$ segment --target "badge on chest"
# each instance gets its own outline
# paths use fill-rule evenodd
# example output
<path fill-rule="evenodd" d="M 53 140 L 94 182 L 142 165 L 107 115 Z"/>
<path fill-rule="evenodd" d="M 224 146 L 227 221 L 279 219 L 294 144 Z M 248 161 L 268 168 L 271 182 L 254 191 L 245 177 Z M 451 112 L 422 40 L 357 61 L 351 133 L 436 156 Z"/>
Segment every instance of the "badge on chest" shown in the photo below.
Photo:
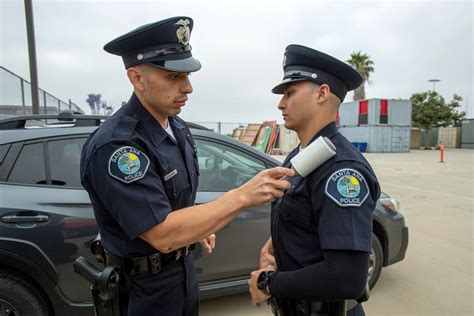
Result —
<path fill-rule="evenodd" d="M 354 169 L 347 168 L 345 169 L 340 169 L 332 174 L 327 181 L 325 191 L 327 196 L 337 204 L 342 207 L 360 207 L 369 195 L 369 191 L 367 183 L 361 173 Z"/>
<path fill-rule="evenodd" d="M 138 180 L 144 177 L 148 169 L 150 163 L 149 159 L 146 154 L 139 150 L 133 147 L 129 146 L 125 146 L 116 150 L 111 156 L 109 160 L 109 174 L 113 177 L 127 184 Z"/>

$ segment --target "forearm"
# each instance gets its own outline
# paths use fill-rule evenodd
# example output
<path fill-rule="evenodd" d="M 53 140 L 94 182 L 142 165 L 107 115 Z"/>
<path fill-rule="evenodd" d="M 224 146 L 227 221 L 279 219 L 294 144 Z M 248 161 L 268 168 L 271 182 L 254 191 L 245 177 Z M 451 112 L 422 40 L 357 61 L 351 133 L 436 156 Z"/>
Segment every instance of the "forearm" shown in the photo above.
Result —
<path fill-rule="evenodd" d="M 325 260 L 316 264 L 295 271 L 277 272 L 274 274 L 270 284 L 270 292 L 273 296 L 283 298 L 299 298 L 314 301 L 323 301 L 345 299 L 356 299 L 362 296 L 366 284 L 369 258 L 369 253 L 354 251 L 330 250 L 332 251 L 324 251 Z"/>
<path fill-rule="evenodd" d="M 158 250 L 166 253 L 201 240 L 213 233 L 221 229 L 227 224 L 247 205 L 245 200 L 237 189 L 228 192 L 219 198 L 211 202 L 182 209 L 169 213 L 165 220 L 140 237 L 149 243 Z"/>

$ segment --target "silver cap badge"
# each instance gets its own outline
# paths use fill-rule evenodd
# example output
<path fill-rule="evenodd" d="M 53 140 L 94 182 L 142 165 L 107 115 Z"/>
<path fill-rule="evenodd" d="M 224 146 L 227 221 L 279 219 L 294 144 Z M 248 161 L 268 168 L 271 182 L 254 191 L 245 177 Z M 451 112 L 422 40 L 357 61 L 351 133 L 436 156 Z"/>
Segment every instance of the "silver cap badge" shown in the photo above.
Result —
<path fill-rule="evenodd" d="M 176 34 L 178 41 L 183 45 L 187 45 L 189 44 L 190 36 L 190 30 L 188 26 L 191 22 L 187 19 L 180 19 L 179 21 L 175 23 L 175 25 L 179 25 L 181 26 L 177 29 Z"/>

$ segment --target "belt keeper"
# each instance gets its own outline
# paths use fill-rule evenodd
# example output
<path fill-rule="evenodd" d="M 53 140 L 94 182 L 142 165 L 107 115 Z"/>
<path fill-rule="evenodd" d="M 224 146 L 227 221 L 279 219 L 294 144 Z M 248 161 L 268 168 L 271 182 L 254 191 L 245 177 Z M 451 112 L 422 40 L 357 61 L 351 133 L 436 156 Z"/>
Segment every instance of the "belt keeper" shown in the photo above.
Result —
<path fill-rule="evenodd" d="M 156 253 L 147 257 L 149 272 L 153 274 L 159 273 L 161 270 L 161 255 L 160 253 Z"/>

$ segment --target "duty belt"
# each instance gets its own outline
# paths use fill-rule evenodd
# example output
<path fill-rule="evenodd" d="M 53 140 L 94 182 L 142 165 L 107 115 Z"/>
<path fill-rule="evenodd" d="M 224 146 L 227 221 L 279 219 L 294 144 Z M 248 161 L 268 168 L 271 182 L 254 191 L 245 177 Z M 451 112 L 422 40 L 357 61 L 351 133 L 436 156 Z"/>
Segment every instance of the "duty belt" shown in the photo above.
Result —
<path fill-rule="evenodd" d="M 358 304 L 356 300 L 342 300 L 344 301 L 321 302 L 310 302 L 310 316 L 346 316 L 346 313 L 354 308 Z"/>
<path fill-rule="evenodd" d="M 157 253 L 146 256 L 127 258 L 118 257 L 105 250 L 106 265 L 119 265 L 123 274 L 131 276 L 142 273 L 149 273 L 154 274 L 158 273 L 167 266 L 174 262 L 175 262 L 188 255 L 194 247 L 191 246 L 186 246 L 167 254 L 161 253 Z"/>

